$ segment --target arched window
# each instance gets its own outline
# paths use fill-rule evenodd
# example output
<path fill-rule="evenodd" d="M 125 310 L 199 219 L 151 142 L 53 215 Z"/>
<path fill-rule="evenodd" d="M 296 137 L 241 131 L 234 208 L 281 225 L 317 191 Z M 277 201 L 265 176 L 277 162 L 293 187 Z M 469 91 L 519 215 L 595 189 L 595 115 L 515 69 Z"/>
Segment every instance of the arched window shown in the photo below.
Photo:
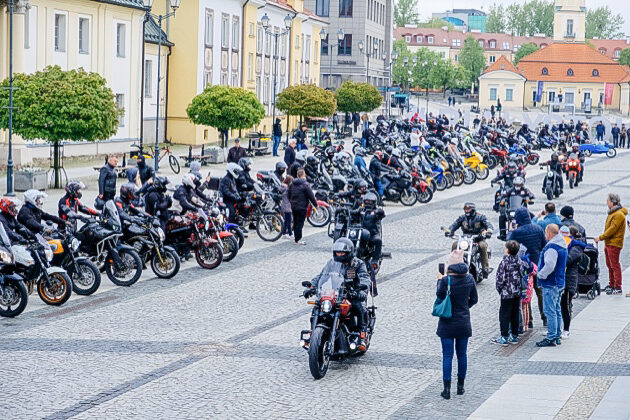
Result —
<path fill-rule="evenodd" d="M 542 70 L 542 75 L 548 75 L 548 69 L 545 67 L 543 67 Z"/>
<path fill-rule="evenodd" d="M 569 76 L 573 76 L 574 74 L 574 72 L 570 67 L 567 71 L 567 75 Z"/>
<path fill-rule="evenodd" d="M 599 76 L 599 72 L 598 69 L 593 69 L 592 74 L 595 77 Z"/>

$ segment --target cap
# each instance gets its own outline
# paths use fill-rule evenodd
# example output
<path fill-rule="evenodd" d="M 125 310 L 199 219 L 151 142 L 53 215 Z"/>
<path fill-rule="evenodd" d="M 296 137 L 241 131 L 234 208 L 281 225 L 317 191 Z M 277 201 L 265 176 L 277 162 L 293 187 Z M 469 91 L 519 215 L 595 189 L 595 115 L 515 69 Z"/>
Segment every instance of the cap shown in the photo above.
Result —
<path fill-rule="evenodd" d="M 562 226 L 560 229 L 560 233 L 564 236 L 566 236 L 570 235 L 570 230 L 568 226 Z"/>
<path fill-rule="evenodd" d="M 240 143 L 240 139 L 239 138 L 235 138 L 237 139 L 234 139 L 235 144 L 236 143 Z"/>
<path fill-rule="evenodd" d="M 574 211 L 573 207 L 569 206 L 564 206 L 560 211 L 561 216 L 566 217 L 564 218 L 569 218 L 573 217 L 574 213 Z"/>

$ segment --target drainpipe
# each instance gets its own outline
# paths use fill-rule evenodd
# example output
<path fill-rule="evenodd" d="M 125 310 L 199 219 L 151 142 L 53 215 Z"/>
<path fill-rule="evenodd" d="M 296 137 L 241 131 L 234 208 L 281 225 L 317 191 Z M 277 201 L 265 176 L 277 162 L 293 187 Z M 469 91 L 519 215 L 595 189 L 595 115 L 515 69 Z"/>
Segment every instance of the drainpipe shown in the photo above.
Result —
<path fill-rule="evenodd" d="M 243 87 L 245 88 L 248 81 L 246 74 L 244 70 L 245 60 L 245 52 L 244 47 L 245 43 L 245 39 L 247 35 L 245 17 L 245 9 L 250 0 L 246 0 L 242 7 L 243 13 L 242 12 L 243 18 L 242 32 L 241 41 L 241 78 Z M 256 63 L 251 63 L 254 65 Z"/>
<path fill-rule="evenodd" d="M 165 95 L 164 114 L 165 118 L 164 127 L 164 140 L 168 139 L 167 138 L 168 114 L 168 105 L 169 85 L 168 80 L 169 82 L 170 62 L 170 56 L 172 52 L 172 48 L 170 45 L 168 48 L 168 53 L 166 58 L 167 62 L 166 64 L 165 85 Z M 159 100 L 161 99 L 157 98 L 159 102 Z M 159 53 L 161 54 L 161 50 Z"/>
<path fill-rule="evenodd" d="M 142 151 L 144 139 L 144 128 L 143 130 L 144 122 L 144 113 L 145 79 L 145 47 L 146 25 L 148 18 L 146 11 L 143 21 L 142 33 L 141 70 L 142 68 L 141 77 L 140 107 L 140 150 Z"/>

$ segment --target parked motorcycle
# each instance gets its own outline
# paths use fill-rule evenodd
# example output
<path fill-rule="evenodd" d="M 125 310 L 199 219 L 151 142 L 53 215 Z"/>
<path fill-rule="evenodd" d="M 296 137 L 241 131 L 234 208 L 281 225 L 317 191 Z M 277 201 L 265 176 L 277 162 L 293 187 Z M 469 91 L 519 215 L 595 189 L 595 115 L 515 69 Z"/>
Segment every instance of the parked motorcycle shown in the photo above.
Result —
<path fill-rule="evenodd" d="M 188 212 L 182 216 L 175 216 L 168 221 L 166 225 L 166 238 L 165 243 L 175 249 L 180 257 L 185 260 L 189 258 L 194 250 L 196 260 L 199 266 L 208 269 L 213 269 L 219 266 L 223 260 L 223 250 L 221 245 L 216 240 L 211 238 L 205 233 L 209 226 L 209 222 L 204 212 L 200 210 L 196 213 Z"/>
<path fill-rule="evenodd" d="M 71 227 L 64 230 L 59 229 L 52 232 L 52 237 L 48 241 L 53 253 L 52 265 L 64 268 L 72 280 L 73 291 L 80 295 L 91 295 L 100 287 L 101 281 L 101 273 L 97 266 L 87 257 L 79 255 L 80 242 L 73 233 Z"/>
<path fill-rule="evenodd" d="M 417 199 L 416 189 L 413 186 L 411 182 L 411 175 L 406 171 L 402 171 L 398 174 L 385 174 L 383 178 L 385 180 L 383 200 L 396 202 L 400 201 L 405 206 L 412 206 L 416 203 Z"/>
<path fill-rule="evenodd" d="M 0 316 L 5 317 L 14 317 L 20 315 L 26 307 L 28 302 L 28 292 L 23 279 L 19 274 L 15 273 L 15 259 L 11 247 L 11 243 L 2 224 L 0 224 Z"/>
<path fill-rule="evenodd" d="M 169 246 L 163 245 L 166 237 L 158 219 L 153 217 L 147 217 L 137 223 L 132 223 L 125 228 L 125 233 L 124 242 L 134 248 L 144 264 L 150 264 L 151 268 L 155 275 L 161 278 L 169 279 L 175 276 L 180 270 L 181 262 L 179 257 L 175 249 Z"/>

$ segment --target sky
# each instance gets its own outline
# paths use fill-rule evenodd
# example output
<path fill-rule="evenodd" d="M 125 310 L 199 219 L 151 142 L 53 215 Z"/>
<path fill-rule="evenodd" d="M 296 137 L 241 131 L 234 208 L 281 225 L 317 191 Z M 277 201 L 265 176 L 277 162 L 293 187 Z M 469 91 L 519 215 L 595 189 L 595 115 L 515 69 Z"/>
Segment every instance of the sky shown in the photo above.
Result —
<path fill-rule="evenodd" d="M 457 8 L 473 8 L 482 10 L 488 12 L 493 4 L 500 4 L 507 5 L 517 2 L 513 0 L 445 0 L 438 2 L 434 2 L 426 0 L 419 0 L 420 20 L 425 20 L 435 12 L 443 12 Z M 586 8 L 596 8 L 602 6 L 608 6 L 614 13 L 618 13 L 624 15 L 625 22 L 622 30 L 630 37 L 630 0 L 586 0 Z"/>

